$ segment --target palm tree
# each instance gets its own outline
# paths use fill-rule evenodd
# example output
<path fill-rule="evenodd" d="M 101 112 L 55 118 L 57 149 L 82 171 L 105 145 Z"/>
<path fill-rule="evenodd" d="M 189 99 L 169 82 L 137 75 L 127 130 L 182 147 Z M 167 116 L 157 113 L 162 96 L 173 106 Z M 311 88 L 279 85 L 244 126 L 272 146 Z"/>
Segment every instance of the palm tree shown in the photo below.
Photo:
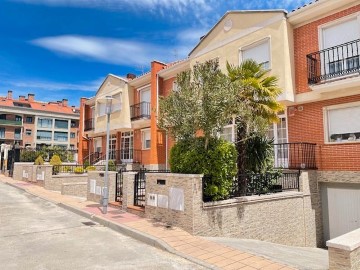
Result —
<path fill-rule="evenodd" d="M 259 64 L 252 60 L 246 60 L 238 66 L 234 66 L 227 63 L 228 76 L 232 84 L 232 90 L 235 98 L 233 103 L 234 115 L 236 115 L 237 137 L 235 145 L 238 152 L 237 163 L 239 175 L 238 180 L 243 192 L 245 188 L 245 183 L 242 182 L 240 175 L 246 171 L 245 164 L 246 142 L 251 132 L 257 129 L 258 124 L 264 121 L 267 125 L 278 120 L 278 112 L 282 111 L 283 107 L 277 100 L 277 98 L 282 91 L 277 85 L 278 79 L 277 77 L 269 75 L 267 70 L 264 69 L 261 64 Z"/>

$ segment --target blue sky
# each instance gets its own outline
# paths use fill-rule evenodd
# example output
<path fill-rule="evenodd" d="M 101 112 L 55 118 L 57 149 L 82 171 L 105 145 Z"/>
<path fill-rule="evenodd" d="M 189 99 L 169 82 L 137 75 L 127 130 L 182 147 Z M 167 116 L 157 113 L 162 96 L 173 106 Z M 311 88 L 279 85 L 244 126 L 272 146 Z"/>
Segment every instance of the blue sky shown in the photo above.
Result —
<path fill-rule="evenodd" d="M 148 70 L 151 60 L 159 60 L 165 62 L 183 59 L 197 43 L 200 37 L 208 32 L 227 10 L 256 9 L 282 9 L 291 10 L 308 2 L 308 0 L 141 0 L 0 0 L 0 96 L 6 96 L 7 90 L 12 89 L 15 97 L 34 92 L 36 100 L 53 101 L 68 98 L 70 104 L 78 106 L 80 97 L 92 97 L 108 73 L 124 76 L 128 73 L 140 74 Z"/>

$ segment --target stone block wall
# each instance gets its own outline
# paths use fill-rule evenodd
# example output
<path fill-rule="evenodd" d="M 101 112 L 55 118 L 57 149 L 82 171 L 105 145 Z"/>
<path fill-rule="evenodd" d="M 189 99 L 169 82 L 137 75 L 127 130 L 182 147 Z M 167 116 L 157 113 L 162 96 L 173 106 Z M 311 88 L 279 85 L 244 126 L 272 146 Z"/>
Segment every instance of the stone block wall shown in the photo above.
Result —
<path fill-rule="evenodd" d="M 321 241 L 322 234 L 321 225 L 321 212 L 320 202 L 317 191 L 316 173 L 303 174 L 301 183 L 303 192 L 292 191 L 260 196 L 251 196 L 236 198 L 224 201 L 204 203 L 202 199 L 202 175 L 163 174 L 146 173 L 146 200 L 145 213 L 147 217 L 162 221 L 181 228 L 195 235 L 208 236 L 235 237 L 262 240 L 287 245 L 316 247 Z M 170 209 L 171 193 L 172 188 L 183 190 L 183 210 Z M 163 204 L 159 208 L 159 195 L 167 197 L 169 202 L 166 208 Z M 320 221 L 320 230 L 318 227 Z M 165 184 L 161 180 L 165 180 Z"/>
<path fill-rule="evenodd" d="M 126 210 L 128 206 L 133 206 L 134 204 L 134 186 L 135 176 L 136 172 L 123 172 L 123 189 L 122 206 L 124 210 Z"/>
<path fill-rule="evenodd" d="M 358 229 L 328 241 L 327 242 L 329 258 L 329 270 L 336 270 L 340 269 L 345 270 L 356 270 L 360 269 L 360 229 Z"/>
<path fill-rule="evenodd" d="M 87 183 L 87 194 L 86 196 L 87 200 L 99 203 L 103 202 L 102 201 L 102 191 L 104 186 L 104 182 L 105 172 L 103 171 L 89 171 L 88 174 L 88 178 L 86 179 Z M 111 202 L 115 201 L 115 194 L 116 176 L 117 172 L 110 171 L 108 172 L 109 178 L 109 202 Z"/>
<path fill-rule="evenodd" d="M 62 187 L 63 184 L 68 183 L 87 182 L 88 177 L 87 174 L 82 174 L 76 175 L 78 174 L 69 174 L 67 175 L 53 175 L 50 177 L 45 179 L 44 186 L 45 189 L 56 191 L 61 191 Z"/>
<path fill-rule="evenodd" d="M 194 208 L 197 204 L 193 201 L 202 201 L 202 175 L 170 174 L 172 173 L 146 173 L 146 198 L 145 213 L 146 217 L 151 218 L 165 222 L 171 225 L 177 226 L 182 228 L 190 233 L 194 233 L 194 228 L 193 224 L 195 219 L 197 218 L 194 214 Z M 171 201 L 173 200 L 171 190 L 175 188 L 178 192 L 183 193 L 183 200 L 178 199 L 179 208 L 184 208 L 181 210 L 171 209 Z M 157 197 L 157 206 L 156 207 L 149 204 L 149 198 L 155 194 Z M 164 203 L 162 206 L 160 200 L 168 200 L 168 204 Z M 164 180 L 165 184 L 158 182 L 158 180 Z M 162 196 L 162 199 L 158 196 Z M 174 198 L 177 195 L 173 195 Z"/>
<path fill-rule="evenodd" d="M 14 163 L 13 179 L 16 180 L 20 180 L 24 181 L 33 182 L 43 181 L 52 177 L 52 165 L 35 165 L 31 162 L 27 163 L 18 162 Z"/>
<path fill-rule="evenodd" d="M 83 182 L 65 183 L 62 184 L 61 189 L 61 194 L 64 195 L 68 195 L 73 196 L 86 198 L 87 196 L 87 181 Z"/>
<path fill-rule="evenodd" d="M 358 171 L 318 171 L 317 174 L 318 182 L 322 182 L 327 183 L 329 182 L 334 183 L 351 183 L 360 184 L 360 172 Z"/>

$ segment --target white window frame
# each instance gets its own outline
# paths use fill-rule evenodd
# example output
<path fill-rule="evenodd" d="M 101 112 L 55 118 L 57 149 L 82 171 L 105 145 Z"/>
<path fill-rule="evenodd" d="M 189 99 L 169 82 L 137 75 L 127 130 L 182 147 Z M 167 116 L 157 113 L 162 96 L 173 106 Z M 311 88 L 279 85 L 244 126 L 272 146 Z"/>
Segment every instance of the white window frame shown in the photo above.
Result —
<path fill-rule="evenodd" d="M 256 41 L 252 43 L 245 45 L 239 48 L 239 65 L 244 61 L 243 56 L 243 51 L 259 46 L 263 44 L 264 43 L 268 43 L 269 63 L 269 65 L 267 69 L 266 70 L 270 71 L 272 68 L 272 53 L 271 55 L 272 49 L 271 44 L 272 44 L 271 40 L 271 36 L 268 36 L 264 38 Z"/>
<path fill-rule="evenodd" d="M 232 124 L 225 125 L 223 128 L 223 129 L 227 128 L 231 128 L 232 130 L 231 137 L 231 141 L 228 142 L 235 143 L 236 139 L 236 129 L 235 118 L 232 118 Z M 222 133 L 223 135 L 223 130 L 220 132 L 218 132 L 218 137 L 221 138 Z M 227 139 L 226 141 L 228 141 Z"/>
<path fill-rule="evenodd" d="M 360 107 L 360 102 L 349 102 L 351 103 L 346 103 L 335 105 L 334 105 L 323 107 L 323 118 L 324 138 L 324 143 L 327 144 L 335 144 L 354 143 L 360 143 L 360 141 L 359 140 L 355 140 L 347 141 L 346 140 L 336 141 L 332 142 L 330 139 L 329 128 L 329 111 L 338 109 L 342 109 L 354 107 Z"/>
<path fill-rule="evenodd" d="M 322 50 L 324 49 L 323 32 L 324 29 L 338 25 L 354 19 L 355 18 L 357 19 L 359 26 L 359 32 L 360 30 L 360 12 L 356 12 L 358 13 L 351 14 L 347 16 L 332 21 L 318 26 L 318 35 L 319 45 L 319 49 Z"/>
<path fill-rule="evenodd" d="M 174 92 L 178 92 L 179 91 L 178 84 L 176 80 L 174 80 L 172 84 L 172 91 Z"/>
<path fill-rule="evenodd" d="M 140 104 L 142 102 L 147 102 L 151 103 L 151 87 L 149 86 L 139 89 L 139 100 Z M 150 100 L 148 101 L 146 101 L 142 100 L 142 95 L 145 91 L 146 92 L 149 91 L 150 95 Z"/>
<path fill-rule="evenodd" d="M 141 132 L 141 138 L 142 146 L 142 150 L 149 150 L 151 147 L 151 129 L 149 128 L 145 129 L 142 129 Z M 145 137 L 147 133 L 149 133 L 150 139 L 150 146 L 148 147 L 146 147 L 146 139 Z"/>

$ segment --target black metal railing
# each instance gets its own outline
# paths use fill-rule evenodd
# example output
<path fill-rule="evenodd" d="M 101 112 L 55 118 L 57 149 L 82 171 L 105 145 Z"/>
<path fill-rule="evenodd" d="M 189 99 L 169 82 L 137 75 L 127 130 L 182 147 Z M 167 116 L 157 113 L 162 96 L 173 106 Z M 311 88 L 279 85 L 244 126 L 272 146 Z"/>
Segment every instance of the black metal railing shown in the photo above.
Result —
<path fill-rule="evenodd" d="M 88 119 L 84 121 L 84 131 L 87 131 L 94 130 L 94 119 L 92 118 L 90 119 Z"/>
<path fill-rule="evenodd" d="M 276 171 L 262 174 L 257 173 L 253 173 L 241 174 L 237 176 L 232 179 L 233 183 L 232 189 L 226 199 L 244 196 L 258 195 L 281 192 L 289 190 L 300 191 L 299 181 L 300 175 L 300 171 L 292 172 L 294 171 L 290 171 L 284 172 Z M 212 180 L 213 180 L 211 176 L 203 176 L 203 202 L 211 201 L 211 196 L 207 196 L 205 192 L 208 186 L 212 184 Z"/>
<path fill-rule="evenodd" d="M 350 74 L 355 74 L 360 72 L 360 39 L 359 39 L 313 53 L 307 55 L 307 61 L 308 83 L 311 84 L 316 84 L 325 82 L 329 80 L 337 78 Z"/>
<path fill-rule="evenodd" d="M 146 118 L 150 119 L 150 113 L 151 111 L 150 102 L 141 102 L 137 104 L 135 104 L 130 106 L 130 114 L 131 120 L 136 120 L 144 118 Z"/>
<path fill-rule="evenodd" d="M 62 174 L 81 174 L 85 173 L 89 171 L 105 171 L 105 164 L 101 165 L 83 165 L 79 164 L 81 165 L 54 165 L 53 168 L 53 175 Z M 120 164 L 116 165 L 109 164 L 108 169 L 110 171 L 115 171 L 117 172 L 124 169 L 124 165 Z"/>
<path fill-rule="evenodd" d="M 142 161 L 142 150 L 135 149 L 131 148 L 127 149 L 115 150 L 110 150 L 109 153 L 109 160 L 113 160 L 116 164 L 125 163 L 141 163 Z M 84 163 L 87 161 L 90 165 L 93 164 L 103 161 L 105 162 L 106 158 L 106 153 L 98 152 L 94 152 L 84 157 L 83 162 Z"/>
<path fill-rule="evenodd" d="M 300 142 L 302 143 L 288 143 L 274 144 L 274 168 L 293 169 L 317 169 L 316 164 L 316 144 L 312 143 L 306 143 Z"/>
<path fill-rule="evenodd" d="M 126 169 L 125 167 L 121 169 L 120 169 L 116 175 L 115 195 L 115 201 L 118 202 L 122 202 L 123 196 L 123 171 L 127 170 Z"/>

